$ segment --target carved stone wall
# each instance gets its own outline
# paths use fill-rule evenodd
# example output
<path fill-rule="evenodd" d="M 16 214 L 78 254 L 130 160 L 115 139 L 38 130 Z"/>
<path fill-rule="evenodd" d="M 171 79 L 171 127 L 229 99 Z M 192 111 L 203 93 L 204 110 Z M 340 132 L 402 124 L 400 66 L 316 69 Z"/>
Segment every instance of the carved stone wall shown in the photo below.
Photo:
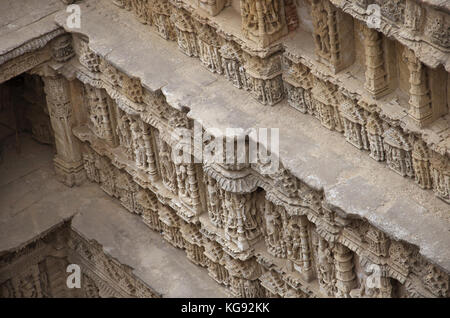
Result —
<path fill-rule="evenodd" d="M 261 159 L 257 164 L 237 166 L 208 163 L 178 163 L 175 158 L 179 137 L 175 132 L 178 128 L 193 130 L 193 124 L 183 109 L 171 107 L 161 91 L 153 92 L 142 86 L 140 79 L 118 69 L 105 58 L 92 51 L 86 37 L 64 35 L 32 54 L 28 52 L 0 65 L 3 81 L 31 69 L 43 78 L 57 152 L 55 166 L 66 185 L 78 184 L 86 174 L 89 181 L 98 183 L 107 194 L 117 199 L 127 210 L 140 216 L 143 222 L 174 246 L 184 250 L 188 259 L 198 266 L 206 267 L 210 276 L 239 297 L 449 297 L 449 274 L 423 257 L 417 247 L 389 236 L 365 220 L 347 214 L 327 205 L 322 192 L 308 186 L 282 166 L 275 174 L 263 174 Z M 424 191 L 431 189 L 440 198 L 450 204 L 450 166 L 446 144 L 431 142 L 424 128 L 445 117 L 445 111 L 436 116 L 435 109 L 448 109 L 447 101 L 436 99 L 436 67 L 445 66 L 448 50 L 448 15 L 410 0 L 396 1 L 374 1 L 380 6 L 381 24 L 375 29 L 364 26 L 363 72 L 349 85 L 358 52 L 355 47 L 355 19 L 365 20 L 368 1 L 311 1 L 311 17 L 313 32 L 307 36 L 314 47 L 313 52 L 295 51 L 283 37 L 287 32 L 285 1 L 241 0 L 241 35 L 220 33 L 214 17 L 224 8 L 221 1 L 200 2 L 198 8 L 209 13 L 206 17 L 182 1 L 157 0 L 153 1 L 112 1 L 166 40 L 176 41 L 179 49 L 186 55 L 199 58 L 199 62 L 212 73 L 223 76 L 239 89 L 244 89 L 261 104 L 273 106 L 286 98 L 290 106 L 317 119 L 326 128 L 341 134 L 351 144 L 402 176 L 415 181 Z M 106 284 L 88 272 L 89 295 L 121 295 L 150 296 L 154 295 L 102 253 L 100 247 L 90 245 L 81 238 L 71 235 L 67 240 L 67 260 L 72 257 L 110 276 Z M 45 263 L 36 262 L 29 272 L 0 280 L 4 295 L 49 295 L 45 280 L 36 287 L 26 287 L 29 283 L 22 275 L 34 283 L 54 260 L 45 258 Z M 394 52 L 406 66 L 406 82 L 393 88 L 391 50 L 386 35 L 395 38 Z M 400 95 L 397 109 L 405 110 L 405 116 L 392 119 L 387 110 L 385 97 L 401 87 L 408 87 L 406 100 Z M 426 54 L 411 45 L 410 34 L 415 35 Z M 75 86 L 81 95 L 80 103 L 72 103 Z"/>
<path fill-rule="evenodd" d="M 136 297 L 156 298 L 160 296 L 131 273 L 130 269 L 122 265 L 104 253 L 101 246 L 85 239 L 70 229 L 69 223 L 65 223 L 44 236 L 36 239 L 19 250 L 6 253 L 0 256 L 0 298 L 76 298 L 81 297 L 85 298 Z M 80 266 L 81 272 L 80 288 L 69 288 L 66 283 L 69 273 L 66 269 L 69 264 L 76 264 Z"/>

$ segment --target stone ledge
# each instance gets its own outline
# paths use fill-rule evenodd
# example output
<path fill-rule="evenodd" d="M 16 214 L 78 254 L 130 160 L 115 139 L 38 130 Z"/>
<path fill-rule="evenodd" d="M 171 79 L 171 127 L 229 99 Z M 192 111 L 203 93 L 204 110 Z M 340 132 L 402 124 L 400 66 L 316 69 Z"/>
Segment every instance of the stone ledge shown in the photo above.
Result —
<path fill-rule="evenodd" d="M 63 33 L 63 29 L 59 28 L 54 22 L 54 14 L 66 6 L 59 0 L 14 0 L 13 2 L 7 1 L 3 1 L 0 5 L 0 12 L 2 12 L 2 23 L 0 26 L 0 36 L 2 39 L 0 46 L 0 65 L 13 58 L 23 54 L 43 47 L 49 41 L 55 37 Z"/>

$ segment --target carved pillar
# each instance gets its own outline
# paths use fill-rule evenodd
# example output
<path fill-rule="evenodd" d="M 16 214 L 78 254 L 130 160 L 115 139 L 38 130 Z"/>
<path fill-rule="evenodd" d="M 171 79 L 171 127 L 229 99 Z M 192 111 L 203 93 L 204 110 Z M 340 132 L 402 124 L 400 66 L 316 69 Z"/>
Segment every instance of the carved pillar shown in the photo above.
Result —
<path fill-rule="evenodd" d="M 176 163 L 175 166 L 178 190 L 178 196 L 185 207 L 187 207 L 189 211 L 184 210 L 178 211 L 179 215 L 183 217 L 186 221 L 191 220 L 191 218 L 200 214 L 202 210 L 202 206 L 201 205 L 197 174 L 195 165 L 192 163 Z"/>
<path fill-rule="evenodd" d="M 336 274 L 336 289 L 337 287 L 336 296 L 338 297 L 342 297 L 346 298 L 350 296 L 350 291 L 354 288 L 356 283 L 354 269 L 353 259 L 353 255 L 351 251 L 345 246 L 338 243 L 334 249 L 334 254 Z"/>
<path fill-rule="evenodd" d="M 408 66 L 409 72 L 410 92 L 409 105 L 410 103 L 409 115 L 418 125 L 422 127 L 429 123 L 432 118 L 432 113 L 431 94 L 428 79 L 428 72 L 426 66 L 422 63 L 421 63 L 412 50 L 406 48 L 403 52 L 403 57 Z"/>
<path fill-rule="evenodd" d="M 264 47 L 277 40 L 287 33 L 287 27 L 285 19 L 284 1 L 280 0 L 241 0 L 240 2 L 242 21 L 242 29 L 245 36 L 257 43 L 259 47 Z"/>
<path fill-rule="evenodd" d="M 309 281 L 313 278 L 313 274 L 311 257 L 310 242 L 308 228 L 308 224 L 309 222 L 306 216 L 302 216 L 299 218 L 300 234 L 300 239 L 302 259 L 302 274 L 305 279 Z"/>
<path fill-rule="evenodd" d="M 382 38 L 381 34 L 374 29 L 364 26 L 363 29 L 364 34 L 366 71 L 365 72 L 365 88 L 371 93 L 374 98 L 379 98 L 385 95 L 389 92 L 389 88 L 387 74 L 385 68 L 384 53 L 383 51 Z"/>
<path fill-rule="evenodd" d="M 150 175 L 150 179 L 153 181 L 157 180 L 159 178 L 156 164 L 155 155 L 155 150 L 152 143 L 151 132 L 151 126 L 145 123 L 141 123 L 143 124 L 143 129 L 142 134 L 143 142 L 146 154 L 147 168 L 148 174 Z"/>
<path fill-rule="evenodd" d="M 56 173 L 59 179 L 68 186 L 72 187 L 79 184 L 83 181 L 84 177 L 83 161 L 82 160 L 78 142 L 72 133 L 72 107 L 70 97 L 69 83 L 65 78 L 59 75 L 52 76 L 43 76 L 44 88 L 46 94 L 48 111 L 50 116 L 51 124 L 54 131 L 56 149 L 57 153 L 54 159 Z"/>
<path fill-rule="evenodd" d="M 353 20 L 351 16 L 339 11 L 333 6 L 329 0 L 313 0 L 311 4 L 311 15 L 314 29 L 313 34 L 317 56 L 319 61 L 329 66 L 335 73 L 352 64 L 355 56 L 354 51 L 353 26 Z"/>

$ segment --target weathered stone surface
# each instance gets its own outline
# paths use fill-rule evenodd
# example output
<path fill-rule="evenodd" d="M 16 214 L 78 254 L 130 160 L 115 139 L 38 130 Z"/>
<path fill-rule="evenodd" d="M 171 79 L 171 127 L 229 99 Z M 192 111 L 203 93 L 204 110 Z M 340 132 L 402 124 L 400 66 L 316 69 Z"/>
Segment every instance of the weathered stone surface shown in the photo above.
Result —
<path fill-rule="evenodd" d="M 26 135 L 21 137 L 22 153 L 17 154 L 14 149 L 13 139 L 9 138 L 4 155 L 4 161 L 0 168 L 0 211 L 0 254 L 25 248 L 30 243 L 61 226 L 63 222 L 70 220 L 70 228 L 88 241 L 92 240 L 99 244 L 107 255 L 121 264 L 133 268 L 133 275 L 147 284 L 162 297 L 227 297 L 225 291 L 207 276 L 206 271 L 189 262 L 183 252 L 168 245 L 158 234 L 151 231 L 142 223 L 138 217 L 127 212 L 116 202 L 103 193 L 96 185 L 88 184 L 73 188 L 61 187 L 52 170 L 52 147 L 40 145 Z"/>
<path fill-rule="evenodd" d="M 89 201 L 99 190 L 83 193 L 88 186 L 63 191 L 63 196 L 79 195 L 83 206 L 77 213 L 68 208 L 58 216 L 51 214 L 50 221 L 31 225 L 26 216 L 20 221 L 37 229 L 32 234 L 13 234 L 12 245 L 22 244 L 73 214 L 68 244 L 84 260 L 99 254 L 100 261 L 87 263 L 93 271 L 112 266 L 97 245 L 87 246 L 84 240 L 94 239 L 113 258 L 133 268 L 138 292 L 129 292 L 120 282 L 106 281 L 121 290 L 118 295 L 153 296 L 153 292 L 139 287 L 141 279 L 163 295 L 176 296 L 182 293 L 209 293 L 214 287 L 205 286 L 195 290 L 164 281 L 163 271 L 147 269 L 147 252 L 163 258 L 166 254 L 154 244 L 148 248 L 153 230 L 159 232 L 169 244 L 184 250 L 191 263 L 207 268 L 208 275 L 237 297 L 418 297 L 449 297 L 450 187 L 448 91 L 449 76 L 444 68 L 448 57 L 448 15 L 442 4 L 425 2 L 419 9 L 413 1 L 376 1 L 381 7 L 381 27 L 372 30 L 365 25 L 367 1 L 299 1 L 299 28 L 287 30 L 285 13 L 279 2 L 250 0 L 223 9 L 218 2 L 214 10 L 180 1 L 117 2 L 85 0 L 79 3 L 82 13 L 81 28 L 73 29 L 67 26 L 67 11 L 53 12 L 57 32 L 68 32 L 35 52 L 10 53 L 23 42 L 6 44 L 1 82 L 28 71 L 43 78 L 56 145 L 55 170 L 62 181 L 70 186 L 79 184 L 85 176 L 134 215 L 105 211 L 87 212 L 98 204 L 110 206 L 110 200 Z M 180 130 L 193 132 L 195 122 L 215 138 L 224 136 L 227 128 L 241 128 L 240 139 L 256 128 L 279 128 L 279 149 L 271 149 L 272 161 L 281 163 L 276 172 L 264 173 L 267 164 L 260 156 L 257 163 L 177 162 L 173 156 L 179 150 Z M 380 285 L 376 289 L 366 284 L 372 264 L 377 265 Z M 174 264 L 158 264 L 174 274 L 183 270 Z M 194 286 L 198 283 L 194 266 L 187 266 Z M 122 267 L 120 277 L 131 277 Z M 256 139 L 250 134 L 247 148 Z M 190 148 L 190 157 L 200 155 Z M 95 224 L 106 224 L 100 231 Z M 124 228 L 140 229 L 132 233 Z"/>

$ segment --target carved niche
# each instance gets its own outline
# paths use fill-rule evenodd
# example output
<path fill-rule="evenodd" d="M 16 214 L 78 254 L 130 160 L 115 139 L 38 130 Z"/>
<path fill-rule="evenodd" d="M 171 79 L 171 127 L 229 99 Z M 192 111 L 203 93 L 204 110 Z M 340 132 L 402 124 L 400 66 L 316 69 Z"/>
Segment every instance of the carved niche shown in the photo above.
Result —
<path fill-rule="evenodd" d="M 427 145 L 421 139 L 417 139 L 414 143 L 412 152 L 413 166 L 415 174 L 415 181 L 421 188 L 426 189 L 432 189 L 432 182 L 430 164 L 430 157 Z"/>
<path fill-rule="evenodd" d="M 85 88 L 87 100 L 87 105 L 89 117 L 88 125 L 93 133 L 99 138 L 102 139 L 112 146 L 116 145 L 115 144 L 115 135 L 112 127 L 108 102 L 108 98 L 106 93 L 104 90 L 93 87 L 86 83 Z"/>
<path fill-rule="evenodd" d="M 347 141 L 356 147 L 360 149 L 369 150 L 369 144 L 368 135 L 366 129 L 367 116 L 367 112 L 363 109 L 357 105 L 355 101 L 348 98 L 344 98 L 344 100 L 340 104 L 340 110 L 342 115 L 344 126 L 344 135 Z"/>
<path fill-rule="evenodd" d="M 204 24 L 198 24 L 198 38 L 199 56 L 202 64 L 210 71 L 214 73 L 223 74 L 221 54 L 220 52 L 221 44 L 221 39 L 216 33 L 214 29 L 208 25 Z"/>
<path fill-rule="evenodd" d="M 100 173 L 96 165 L 96 161 L 97 161 L 99 156 L 88 146 L 87 145 L 83 145 L 83 155 L 82 153 L 84 167 L 88 180 L 92 182 L 100 183 Z"/>
<path fill-rule="evenodd" d="M 287 70 L 283 73 L 284 87 L 286 89 L 288 104 L 303 113 L 309 113 L 314 116 L 314 111 L 311 98 L 311 90 L 313 86 L 313 78 L 309 68 L 300 63 L 296 64 L 288 59 L 284 57 L 284 68 Z"/>
<path fill-rule="evenodd" d="M 260 283 L 258 279 L 261 273 L 261 269 L 260 266 L 253 258 L 248 260 L 243 261 L 235 259 L 228 255 L 226 255 L 225 267 L 229 273 L 230 279 L 230 288 L 233 294 L 237 297 L 251 298 L 264 297 L 265 292 Z"/>
<path fill-rule="evenodd" d="M 378 0 L 374 1 L 380 6 L 382 16 L 391 21 L 399 24 L 403 24 L 404 22 L 405 0 Z"/>
<path fill-rule="evenodd" d="M 194 225 L 194 224 L 181 221 L 182 223 L 180 229 L 182 235 L 184 240 L 184 247 L 188 259 L 195 264 L 201 266 L 206 266 L 206 258 L 204 254 L 203 237 L 199 230 L 198 226 Z"/>
<path fill-rule="evenodd" d="M 168 206 L 161 205 L 158 211 L 159 217 L 163 238 L 165 239 L 172 245 L 179 248 L 184 248 L 185 241 L 180 231 L 181 221 L 177 215 L 175 210 Z"/>
<path fill-rule="evenodd" d="M 150 191 L 146 189 L 140 189 L 135 196 L 135 212 L 141 216 L 145 224 L 151 228 L 152 230 L 159 231 L 161 230 L 161 225 L 159 220 L 158 209 L 159 209 L 158 204 L 157 196 Z"/>
<path fill-rule="evenodd" d="M 224 191 L 224 197 L 223 197 L 226 214 L 226 219 L 224 224 L 225 236 L 228 240 L 232 242 L 242 251 L 247 250 L 250 246 L 253 243 L 257 240 L 260 234 L 259 222 L 258 218 L 255 198 L 254 193 L 249 193 L 241 194 Z"/>
<path fill-rule="evenodd" d="M 285 230 L 288 233 L 285 229 L 287 225 L 286 215 L 286 211 L 280 206 L 275 205 L 271 202 L 265 199 L 262 204 L 263 218 L 264 223 L 263 224 L 264 236 L 267 250 L 272 256 L 280 258 L 286 258 L 287 254 L 287 244 L 285 236 Z M 299 241 L 292 239 L 289 243 L 291 248 L 291 254 L 295 254 L 296 247 L 295 244 L 299 245 Z M 298 240 L 301 238 L 297 237 Z"/>
<path fill-rule="evenodd" d="M 189 206 L 196 214 L 201 212 L 201 206 L 199 188 L 196 167 L 193 163 L 177 163 L 175 165 L 177 180 L 178 191 L 178 195 L 181 201 Z"/>
<path fill-rule="evenodd" d="M 123 152 L 126 156 L 128 160 L 134 160 L 133 142 L 132 138 L 131 127 L 130 128 L 132 119 L 128 114 L 119 108 L 117 108 L 116 131 L 118 137 L 119 145 L 123 148 Z"/>
<path fill-rule="evenodd" d="M 208 271 L 209 276 L 211 277 L 220 284 L 229 285 L 229 275 L 228 271 L 225 266 L 226 257 L 225 256 L 222 248 L 220 244 L 214 241 L 205 238 L 206 241 L 204 245 L 205 250 L 204 254 L 206 258 L 206 264 Z"/>
<path fill-rule="evenodd" d="M 336 289 L 336 275 L 335 271 L 334 262 L 333 251 L 334 243 L 330 243 L 318 235 L 317 234 L 313 236 L 313 242 L 315 254 L 316 264 L 316 268 L 317 276 L 320 288 L 321 291 L 328 296 L 334 296 Z"/>
<path fill-rule="evenodd" d="M 387 277 L 385 270 L 380 266 L 372 263 L 368 261 L 361 257 L 360 261 L 361 273 L 360 284 L 359 288 L 354 289 L 350 291 L 350 296 L 353 298 L 388 298 L 392 297 L 393 288 L 391 282 L 391 278 Z"/>
<path fill-rule="evenodd" d="M 370 147 L 370 157 L 377 161 L 385 161 L 385 155 L 383 141 L 383 136 L 384 130 L 382 122 L 377 116 L 376 114 L 372 114 L 368 117 L 366 129 L 368 134 L 368 139 Z"/>
<path fill-rule="evenodd" d="M 226 41 L 220 49 L 220 53 L 222 58 L 222 65 L 224 72 L 225 77 L 237 88 L 245 88 L 246 79 L 245 70 L 243 66 L 242 59 L 242 54 L 239 46 L 234 42 L 230 41 Z"/>
<path fill-rule="evenodd" d="M 176 10 L 174 15 L 172 16 L 174 23 L 177 39 L 178 46 L 183 53 L 189 56 L 197 57 L 199 54 L 199 50 L 197 40 L 195 27 L 191 17 L 185 10 L 180 8 Z"/>
<path fill-rule="evenodd" d="M 309 229 L 308 228 L 309 222 L 305 216 L 290 216 L 287 221 L 286 227 L 284 231 L 284 235 L 286 243 L 287 255 L 287 259 L 292 263 L 293 269 L 300 273 L 306 281 L 310 281 L 313 277 L 312 260 Z"/>
<path fill-rule="evenodd" d="M 124 171 L 119 170 L 116 172 L 115 185 L 115 196 L 118 197 L 121 203 L 128 211 L 133 212 L 135 211 L 135 195 L 138 190 L 138 185 L 133 181 L 132 177 L 128 173 Z"/>
<path fill-rule="evenodd" d="M 432 9 L 428 8 L 427 10 L 425 28 L 424 34 L 428 37 L 431 43 L 441 47 L 448 50 L 450 47 L 450 18 L 448 14 L 444 14 Z"/>
<path fill-rule="evenodd" d="M 204 176 L 204 181 L 206 188 L 206 195 L 207 207 L 209 219 L 213 225 L 219 228 L 223 228 L 226 221 L 226 215 L 224 209 L 222 197 L 224 196 L 223 191 L 215 179 L 205 173 Z"/>
<path fill-rule="evenodd" d="M 134 156 L 135 162 L 137 167 L 147 172 L 153 180 L 156 179 L 157 174 L 157 170 L 152 141 L 151 130 L 151 126 L 144 122 L 139 118 L 129 120 L 129 126 L 132 140 L 131 144 L 134 152 Z M 123 140 L 127 140 L 123 137 L 129 137 L 127 136 L 122 136 Z M 126 121 L 124 124 L 126 125 Z M 125 129 L 128 127 L 124 127 Z"/>
<path fill-rule="evenodd" d="M 314 83 L 314 88 L 312 89 L 313 103 L 315 104 L 315 108 L 320 120 L 322 125 L 331 130 L 335 130 L 339 132 L 342 132 L 344 128 L 342 123 L 342 119 L 339 111 L 338 106 L 337 88 L 332 84 L 315 78 Z"/>
<path fill-rule="evenodd" d="M 386 131 L 383 135 L 383 145 L 385 150 L 386 158 L 387 163 L 390 168 L 402 176 L 414 177 L 414 173 L 411 152 L 412 148 L 407 136 L 406 137 L 400 129 L 392 127 Z"/>
<path fill-rule="evenodd" d="M 152 15 L 153 24 L 156 28 L 157 33 L 163 38 L 167 40 L 175 40 L 176 35 L 175 33 L 174 26 L 170 18 L 172 9 L 170 4 L 168 0 L 153 0 Z"/>
<path fill-rule="evenodd" d="M 172 147 L 165 142 L 158 133 L 154 135 L 157 143 L 159 163 L 159 169 L 163 184 L 169 189 L 172 193 L 177 194 L 177 177 L 175 165 L 172 159 Z"/>
<path fill-rule="evenodd" d="M 433 153 L 431 160 L 431 171 L 433 179 L 433 190 L 437 196 L 446 202 L 450 204 L 450 167 L 449 160 L 448 156 L 444 156 L 436 153 Z"/>

